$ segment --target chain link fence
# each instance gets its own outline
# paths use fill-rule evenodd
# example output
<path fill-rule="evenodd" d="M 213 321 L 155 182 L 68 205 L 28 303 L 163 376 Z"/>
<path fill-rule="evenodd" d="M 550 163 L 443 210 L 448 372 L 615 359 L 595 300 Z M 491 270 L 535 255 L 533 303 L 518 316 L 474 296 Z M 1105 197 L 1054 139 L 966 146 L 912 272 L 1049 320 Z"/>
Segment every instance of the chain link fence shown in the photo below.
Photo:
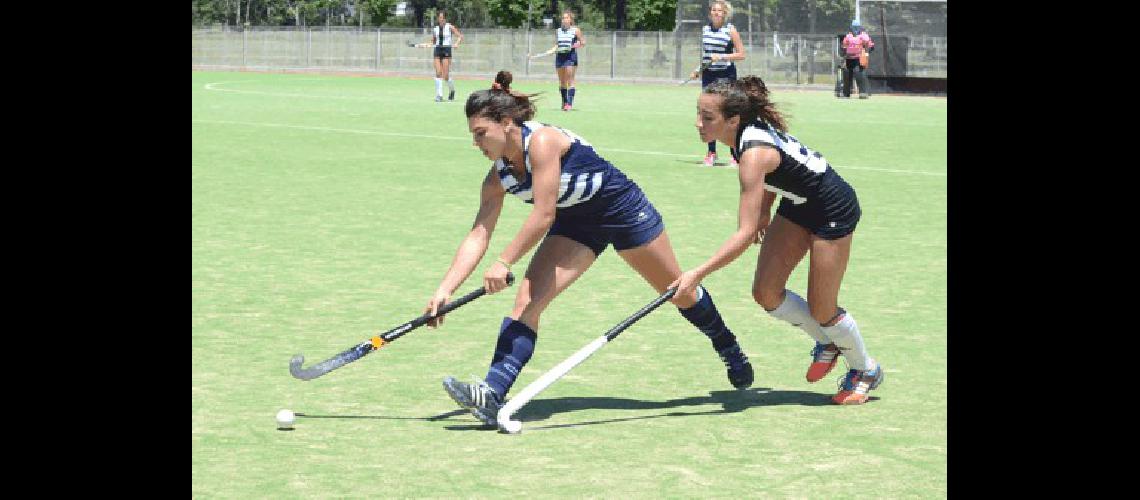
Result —
<path fill-rule="evenodd" d="M 432 49 L 408 47 L 409 43 L 431 41 L 421 28 L 373 29 L 309 27 L 253 27 L 242 30 L 220 27 L 192 29 L 192 67 L 202 69 L 312 70 L 433 75 Z M 579 49 L 578 80 L 680 82 L 700 63 L 700 33 L 678 32 L 586 31 L 586 45 Z M 737 63 L 739 75 L 759 74 L 767 83 L 827 87 L 834 85 L 837 66 L 841 65 L 836 35 L 767 33 L 740 31 L 747 57 Z M 553 56 L 529 60 L 527 53 L 541 53 L 555 44 L 553 32 L 534 30 L 490 29 L 465 29 L 463 44 L 453 51 L 451 71 L 454 75 L 489 78 L 503 68 L 522 78 L 556 80 Z M 893 38 L 894 49 L 903 51 L 902 64 L 907 76 L 946 78 L 946 37 Z"/>

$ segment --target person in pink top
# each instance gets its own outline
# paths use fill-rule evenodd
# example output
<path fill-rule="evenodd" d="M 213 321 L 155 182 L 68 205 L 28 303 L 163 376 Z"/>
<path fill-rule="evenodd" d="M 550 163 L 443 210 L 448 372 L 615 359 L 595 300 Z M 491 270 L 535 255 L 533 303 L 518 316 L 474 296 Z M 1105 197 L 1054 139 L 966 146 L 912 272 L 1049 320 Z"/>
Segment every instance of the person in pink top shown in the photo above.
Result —
<path fill-rule="evenodd" d="M 853 20 L 850 29 L 841 43 L 845 54 L 846 71 L 844 73 L 843 97 L 849 98 L 851 94 L 852 79 L 856 77 L 860 94 L 859 99 L 866 99 L 870 97 L 868 82 L 865 72 L 865 68 L 860 64 L 860 56 L 864 50 L 872 52 L 875 44 L 864 30 L 859 20 Z"/>

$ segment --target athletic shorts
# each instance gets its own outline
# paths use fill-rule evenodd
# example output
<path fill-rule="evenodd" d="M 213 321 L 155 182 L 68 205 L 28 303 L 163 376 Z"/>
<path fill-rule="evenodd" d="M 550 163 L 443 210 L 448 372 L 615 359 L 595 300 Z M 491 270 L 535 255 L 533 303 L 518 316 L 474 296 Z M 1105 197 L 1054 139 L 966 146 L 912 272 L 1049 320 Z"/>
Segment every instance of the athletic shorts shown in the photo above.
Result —
<path fill-rule="evenodd" d="M 846 236 L 854 231 L 861 217 L 861 210 L 854 190 L 847 187 L 850 192 L 834 199 L 833 203 L 826 203 L 816 199 L 810 199 L 802 204 L 796 205 L 788 197 L 782 197 L 776 213 L 796 224 L 806 229 L 813 234 L 824 239 L 835 240 Z"/>
<path fill-rule="evenodd" d="M 561 68 L 569 66 L 578 66 L 578 58 L 576 50 L 572 50 L 567 53 L 557 53 L 555 59 L 555 68 Z"/>
<path fill-rule="evenodd" d="M 633 187 L 636 191 L 623 194 L 622 209 L 612 214 L 594 214 L 578 217 L 557 215 L 546 237 L 557 235 L 567 237 L 588 247 L 598 256 L 611 244 L 618 251 L 639 247 L 649 243 L 664 231 L 663 218 L 639 188 Z"/>
<path fill-rule="evenodd" d="M 452 58 L 452 47 L 436 46 L 433 52 L 433 58 Z"/>
<path fill-rule="evenodd" d="M 713 70 L 707 69 L 701 72 L 702 84 L 702 89 L 710 85 L 718 80 L 726 79 L 730 81 L 736 81 L 737 77 L 736 67 L 734 63 L 725 70 Z"/>

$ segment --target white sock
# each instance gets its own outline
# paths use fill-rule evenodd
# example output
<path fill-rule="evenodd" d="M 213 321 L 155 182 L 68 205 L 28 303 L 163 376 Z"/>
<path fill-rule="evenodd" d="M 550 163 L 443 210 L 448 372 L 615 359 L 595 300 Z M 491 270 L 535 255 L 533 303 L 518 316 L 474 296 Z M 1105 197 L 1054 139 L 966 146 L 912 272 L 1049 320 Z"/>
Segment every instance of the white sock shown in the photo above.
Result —
<path fill-rule="evenodd" d="M 442 97 L 442 79 L 438 78 L 434 78 L 436 90 L 436 94 L 438 97 Z"/>
<path fill-rule="evenodd" d="M 452 79 L 449 77 L 447 81 L 450 91 L 453 92 L 455 91 L 455 87 Z"/>
<path fill-rule="evenodd" d="M 801 297 L 791 290 L 785 290 L 785 300 L 775 309 L 767 312 L 773 316 L 800 328 L 816 341 L 825 344 L 831 343 L 820 328 L 819 324 L 811 315 L 807 302 Z"/>
<path fill-rule="evenodd" d="M 862 371 L 874 369 L 878 364 L 868 355 L 856 323 L 851 314 L 845 312 L 843 318 L 833 326 L 820 327 L 828 338 L 838 346 L 851 368 Z"/>

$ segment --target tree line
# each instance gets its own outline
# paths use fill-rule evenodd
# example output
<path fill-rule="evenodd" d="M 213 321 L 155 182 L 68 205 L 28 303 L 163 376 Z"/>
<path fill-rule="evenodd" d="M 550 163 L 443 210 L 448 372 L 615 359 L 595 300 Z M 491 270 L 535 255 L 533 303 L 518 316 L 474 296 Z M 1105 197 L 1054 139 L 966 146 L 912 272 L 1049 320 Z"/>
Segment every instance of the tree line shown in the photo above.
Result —
<path fill-rule="evenodd" d="M 446 9 L 449 20 L 461 28 L 519 28 L 528 26 L 539 29 L 544 27 L 543 19 L 552 19 L 554 26 L 558 26 L 562 9 L 571 9 L 575 14 L 577 23 L 585 29 L 648 31 L 673 31 L 676 23 L 678 0 L 192 0 L 192 26 L 303 26 L 422 27 L 431 23 L 438 9 Z M 733 4 L 738 30 L 750 29 L 739 21 L 745 15 L 754 30 L 794 32 L 834 32 L 843 30 L 854 16 L 854 0 L 729 0 Z M 706 19 L 708 1 L 681 0 L 685 18 Z M 400 4 L 404 7 L 404 15 L 396 15 Z"/>

